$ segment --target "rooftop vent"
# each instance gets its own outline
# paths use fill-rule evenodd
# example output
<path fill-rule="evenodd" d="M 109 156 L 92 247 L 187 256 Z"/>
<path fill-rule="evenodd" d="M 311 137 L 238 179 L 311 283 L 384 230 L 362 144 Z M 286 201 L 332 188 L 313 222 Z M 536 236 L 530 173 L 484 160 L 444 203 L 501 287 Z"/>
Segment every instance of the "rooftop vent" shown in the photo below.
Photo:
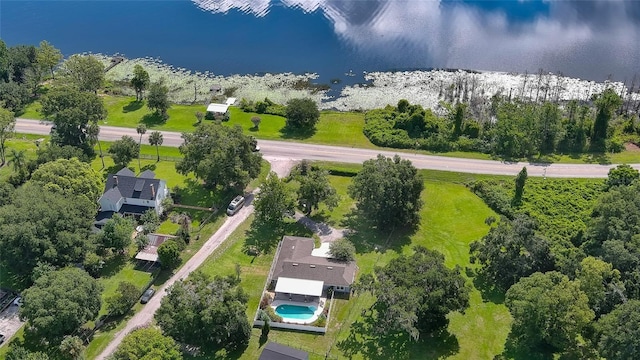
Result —
<path fill-rule="evenodd" d="M 298 266 L 298 263 L 293 263 L 292 266 Z"/>
<path fill-rule="evenodd" d="M 310 268 L 315 268 L 316 266 L 312 264 L 310 264 Z"/>
<path fill-rule="evenodd" d="M 326 268 L 330 270 L 334 268 L 332 266 L 328 266 L 328 267 Z"/>

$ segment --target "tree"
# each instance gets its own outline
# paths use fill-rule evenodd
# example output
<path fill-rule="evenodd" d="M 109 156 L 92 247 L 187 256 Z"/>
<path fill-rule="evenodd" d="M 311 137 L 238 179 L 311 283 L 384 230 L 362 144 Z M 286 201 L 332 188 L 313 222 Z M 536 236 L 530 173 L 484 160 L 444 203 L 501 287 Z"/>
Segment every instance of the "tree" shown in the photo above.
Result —
<path fill-rule="evenodd" d="M 162 333 L 159 329 L 148 327 L 150 328 L 139 328 L 126 335 L 119 347 L 112 356 L 113 360 L 182 360 L 183 356 L 177 343 L 170 337 L 162 335 Z"/>
<path fill-rule="evenodd" d="M 351 261 L 355 260 L 355 255 L 356 251 L 355 247 L 352 242 L 344 238 L 331 242 L 329 248 L 329 253 L 332 257 L 342 261 Z"/>
<path fill-rule="evenodd" d="M 96 318 L 101 306 L 101 294 L 102 288 L 99 283 L 83 270 L 73 267 L 69 267 L 47 273 L 37 279 L 33 286 L 23 292 L 24 303 L 20 310 L 20 317 L 29 321 L 30 325 L 28 330 L 36 336 L 53 342 L 73 333 L 85 323 Z"/>
<path fill-rule="evenodd" d="M 77 336 L 65 336 L 59 347 L 60 352 L 69 359 L 76 360 L 80 360 L 84 359 L 84 344 L 82 340 Z"/>
<path fill-rule="evenodd" d="M 130 218 L 121 216 L 120 214 L 115 214 L 106 222 L 98 236 L 98 240 L 101 246 L 108 249 L 113 249 L 122 252 L 128 248 L 132 241 L 131 237 L 134 230 L 134 221 Z"/>
<path fill-rule="evenodd" d="M 524 215 L 519 215 L 512 221 L 503 216 L 497 227 L 492 227 L 487 235 L 479 241 L 470 244 L 471 263 L 478 262 L 481 266 L 480 273 L 499 288 L 505 291 L 521 278 L 537 272 L 548 271 L 554 269 L 554 262 L 550 250 L 549 242 L 537 232 L 537 225 L 534 220 Z"/>
<path fill-rule="evenodd" d="M 217 277 L 212 280 L 200 271 L 192 273 L 187 280 L 179 281 L 170 287 L 166 296 L 162 299 L 160 308 L 156 312 L 155 319 L 165 333 L 180 342 L 192 345 L 219 348 L 223 347 L 229 350 L 236 349 L 247 344 L 251 334 L 251 330 L 246 313 L 248 297 L 238 285 L 238 281 L 235 276 Z"/>
<path fill-rule="evenodd" d="M 47 354 L 40 352 L 31 352 L 20 346 L 16 346 L 13 342 L 8 345 L 9 349 L 6 355 L 6 360 L 50 360 Z"/>
<path fill-rule="evenodd" d="M 102 175 L 96 171 L 88 164 L 80 161 L 76 158 L 68 160 L 66 159 L 60 159 L 40 165 L 31 176 L 31 182 L 41 184 L 46 191 L 50 191 L 73 197 L 85 197 L 88 201 L 96 203 L 102 193 L 104 188 Z"/>
<path fill-rule="evenodd" d="M 29 182 L 15 190 L 10 203 L 0 208 L 0 260 L 16 274 L 30 276 L 32 270 L 38 262 L 46 262 L 56 266 L 65 266 L 69 264 L 82 262 L 86 253 L 92 246 L 90 239 L 90 231 L 93 224 L 96 208 L 95 201 L 90 202 L 84 197 L 68 196 L 46 190 L 40 185 Z"/>
<path fill-rule="evenodd" d="M 14 82 L 4 82 L 0 81 L 0 101 L 4 103 L 4 107 L 11 111 L 15 113 L 23 111 L 25 105 L 30 102 L 31 98 L 31 93 L 29 88 L 27 84 L 23 84 Z"/>
<path fill-rule="evenodd" d="M 0 107 L 0 168 L 6 163 L 6 151 L 5 144 L 7 139 L 13 137 L 15 126 L 16 120 L 13 113 L 9 110 L 4 108 L 5 107 Z"/>
<path fill-rule="evenodd" d="M 259 128 L 261 121 L 261 117 L 257 116 L 253 116 L 251 119 L 251 121 L 253 124 L 254 129 L 259 130 Z"/>
<path fill-rule="evenodd" d="M 54 67 L 59 64 L 63 57 L 60 51 L 45 40 L 40 42 L 39 47 L 37 51 L 37 61 L 40 66 L 43 69 L 51 73 L 51 77 L 55 79 L 54 71 Z"/>
<path fill-rule="evenodd" d="M 147 130 L 146 125 L 142 124 L 140 124 L 136 127 L 136 131 L 140 136 L 139 135 L 139 140 L 138 149 L 139 147 L 138 154 L 137 158 L 138 156 L 139 169 L 141 169 L 140 160 L 141 143 L 142 137 L 146 132 Z"/>
<path fill-rule="evenodd" d="M 140 297 L 140 290 L 135 285 L 130 282 L 125 281 L 121 281 L 118 285 L 116 293 L 107 298 L 105 301 L 107 305 L 107 310 L 110 316 L 119 316 L 124 315 L 133 307 Z"/>
<path fill-rule="evenodd" d="M 354 178 L 349 190 L 349 195 L 357 201 L 358 209 L 377 225 L 379 229 L 387 229 L 399 226 L 413 226 L 419 222 L 419 213 L 422 206 L 421 193 L 424 187 L 423 179 L 409 160 L 403 160 L 397 155 L 392 159 L 379 154 L 377 158 L 365 161 L 362 169 Z"/>
<path fill-rule="evenodd" d="M 256 220 L 258 224 L 263 224 L 277 228 L 281 227 L 284 221 L 284 218 L 294 212 L 295 202 L 292 189 L 289 188 L 287 183 L 283 180 L 278 178 L 275 172 L 271 172 L 267 177 L 265 181 L 261 187 L 260 192 L 256 195 L 256 199 L 254 204 Z"/>
<path fill-rule="evenodd" d="M 143 233 L 146 234 L 152 233 L 156 231 L 162 222 L 158 214 L 155 209 L 149 209 L 142 214 L 140 218 L 140 222 L 143 227 Z"/>
<path fill-rule="evenodd" d="M 94 252 L 87 252 L 82 263 L 84 270 L 88 272 L 88 273 L 95 278 L 98 278 L 102 269 L 104 268 L 105 262 L 102 257 L 98 255 Z M 34 277 L 35 275 L 36 270 L 41 271 L 37 267 L 34 270 Z"/>
<path fill-rule="evenodd" d="M 134 241 L 136 245 L 138 251 L 142 251 L 149 243 L 149 239 L 147 235 L 142 232 L 138 233 L 137 233 L 134 239 Z"/>
<path fill-rule="evenodd" d="M 96 95 L 92 93 L 82 92 L 73 88 L 52 88 L 42 100 L 42 108 L 41 112 L 46 118 L 54 123 L 56 129 L 52 131 L 52 142 L 60 146 L 69 145 L 82 148 L 86 155 L 93 155 L 93 147 L 98 136 L 94 134 L 95 130 L 90 134 L 90 126 L 106 118 L 107 112 L 101 99 Z"/>
<path fill-rule="evenodd" d="M 312 168 L 306 175 L 298 177 L 301 186 L 298 189 L 298 201 L 303 204 L 307 217 L 314 209 L 317 210 L 321 202 L 325 203 L 330 210 L 338 206 L 339 198 L 334 187 L 330 184 L 327 171 L 322 169 Z"/>
<path fill-rule="evenodd" d="M 515 190 L 514 201 L 516 204 L 520 204 L 521 202 L 524 189 L 528 176 L 526 167 L 523 167 L 521 171 L 518 174 L 515 179 Z"/>
<path fill-rule="evenodd" d="M 157 157 L 157 161 L 159 162 L 160 160 L 158 147 L 162 145 L 163 143 L 163 134 L 158 131 L 154 131 L 150 133 L 148 140 L 150 145 L 154 146 L 156 147 Z"/>
<path fill-rule="evenodd" d="M 138 145 L 132 137 L 124 135 L 121 139 L 116 141 L 112 143 L 108 150 L 108 153 L 111 154 L 115 164 L 122 167 L 126 167 L 132 159 L 136 158 L 139 154 L 140 149 Z"/>
<path fill-rule="evenodd" d="M 105 167 L 104 159 L 104 155 L 102 150 L 101 143 L 99 140 L 99 136 L 100 128 L 98 124 L 94 122 L 94 123 L 89 124 L 88 128 L 87 129 L 87 138 L 93 143 L 97 143 L 99 148 L 99 154 L 102 165 L 102 169 L 106 168 Z"/>
<path fill-rule="evenodd" d="M 26 154 L 26 150 L 11 149 L 11 158 L 8 163 L 11 164 L 14 172 L 22 174 L 25 171 L 27 163 Z"/>
<path fill-rule="evenodd" d="M 92 160 L 85 155 L 82 149 L 73 146 L 67 145 L 62 146 L 49 142 L 44 145 L 39 146 L 36 152 L 37 156 L 36 163 L 38 166 L 43 164 L 49 162 L 55 161 L 59 159 L 69 159 L 76 158 L 83 162 L 88 163 Z"/>
<path fill-rule="evenodd" d="M 134 75 L 130 83 L 134 89 L 136 93 L 136 101 L 143 101 L 143 96 L 144 90 L 148 87 L 150 82 L 150 78 L 148 73 L 141 65 L 137 64 L 134 67 Z"/>
<path fill-rule="evenodd" d="M 555 351 L 560 351 L 576 348 L 577 338 L 594 317 L 593 311 L 589 308 L 587 295 L 580 289 L 579 284 L 569 281 L 568 277 L 558 272 L 553 271 L 545 273 L 535 273 L 528 277 L 522 278 L 507 291 L 505 304 L 511 313 L 513 320 L 511 335 L 518 344 L 528 348 L 543 347 L 550 347 Z"/>
<path fill-rule="evenodd" d="M 516 102 L 510 102 L 502 101 L 497 106 L 496 116 L 497 120 L 495 125 L 492 130 L 495 136 L 494 149 L 495 153 L 503 156 L 507 158 L 514 158 L 530 156 L 536 154 L 538 151 L 537 145 L 538 141 L 537 127 L 538 117 L 535 105 Z"/>
<path fill-rule="evenodd" d="M 205 115 L 206 114 L 200 111 L 196 111 L 195 114 L 196 120 L 197 118 L 197 123 L 198 125 L 201 124 L 203 119 L 204 119 Z"/>
<path fill-rule="evenodd" d="M 636 358 L 640 351 L 640 301 L 636 300 L 631 300 L 618 306 L 610 313 L 603 316 L 596 324 L 596 335 L 598 348 L 601 356 L 609 360 L 624 360 Z"/>
<path fill-rule="evenodd" d="M 374 271 L 377 282 L 370 278 L 363 287 L 361 284 L 358 288 L 365 291 L 372 291 L 377 298 L 373 306 L 378 313 L 376 331 L 385 334 L 391 334 L 397 332 L 406 332 L 416 341 L 421 335 L 432 333 L 445 327 L 448 322 L 446 315 L 453 311 L 464 311 L 469 305 L 469 289 L 460 273 L 461 268 L 449 269 L 444 263 L 444 257 L 441 253 L 417 246 L 411 256 L 402 255 L 392 260 L 384 267 L 375 267 Z"/>
<path fill-rule="evenodd" d="M 463 126 L 467 109 L 467 105 L 461 102 L 457 102 L 454 109 L 452 109 L 450 116 L 454 126 L 453 133 L 454 138 L 458 138 L 462 133 Z"/>
<path fill-rule="evenodd" d="M 292 99 L 287 102 L 286 111 L 286 126 L 293 129 L 309 130 L 314 128 L 319 119 L 320 115 L 317 104 L 311 98 L 299 98 L 295 99 Z"/>
<path fill-rule="evenodd" d="M 576 278 L 582 291 L 586 294 L 589 300 L 589 306 L 595 313 L 597 317 L 610 312 L 616 305 L 626 300 L 624 292 L 625 288 L 620 279 L 620 272 L 612 267 L 612 265 L 599 259 L 590 256 L 583 259 L 580 264 L 580 269 L 577 271 Z"/>
<path fill-rule="evenodd" d="M 557 104 L 546 102 L 541 106 L 537 131 L 539 135 L 539 148 L 542 153 L 552 153 L 555 151 L 559 141 L 563 135 L 563 131 L 561 121 L 561 113 Z"/>
<path fill-rule="evenodd" d="M 606 140 L 609 126 L 609 123 L 614 116 L 616 111 L 622 104 L 622 100 L 613 88 L 608 88 L 595 97 L 596 113 L 596 118 L 593 126 L 593 130 L 591 139 L 593 145 L 601 149 L 603 149 L 605 138 Z"/>
<path fill-rule="evenodd" d="M 168 94 L 169 90 L 162 79 L 159 81 L 151 83 L 147 97 L 147 105 L 149 109 L 160 115 L 162 119 L 166 120 L 168 117 L 167 111 L 171 105 L 168 98 Z"/>
<path fill-rule="evenodd" d="M 105 68 L 103 64 L 94 56 L 89 56 L 73 55 L 63 63 L 62 72 L 68 82 L 79 90 L 85 92 L 90 92 L 97 93 L 97 90 L 101 87 L 104 80 Z"/>
<path fill-rule="evenodd" d="M 180 248 L 178 244 L 173 240 L 167 240 L 159 246 L 157 252 L 159 261 L 163 268 L 172 269 L 178 266 L 181 262 L 180 255 Z"/>
<path fill-rule="evenodd" d="M 220 186 L 224 189 L 234 188 L 238 191 L 242 191 L 251 180 L 259 175 L 261 167 L 261 154 L 254 151 L 251 137 L 244 135 L 241 126 L 228 127 L 218 124 L 204 124 L 197 127 L 193 133 L 182 133 L 183 143 L 179 149 L 184 158 L 176 164 L 176 168 L 179 173 L 186 175 L 192 172 L 199 178 L 203 180 L 210 189 Z"/>
<path fill-rule="evenodd" d="M 640 179 L 640 172 L 627 164 L 621 164 L 616 167 L 609 170 L 608 177 L 606 181 L 606 186 L 607 190 L 615 186 L 627 186 L 631 184 L 634 180 Z"/>

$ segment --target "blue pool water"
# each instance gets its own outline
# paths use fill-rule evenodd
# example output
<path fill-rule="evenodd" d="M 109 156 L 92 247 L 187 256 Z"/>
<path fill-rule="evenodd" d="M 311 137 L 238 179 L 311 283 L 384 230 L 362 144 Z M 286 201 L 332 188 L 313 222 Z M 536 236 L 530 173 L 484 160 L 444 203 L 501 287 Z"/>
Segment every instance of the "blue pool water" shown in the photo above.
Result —
<path fill-rule="evenodd" d="M 275 311 L 278 315 L 284 318 L 294 319 L 299 320 L 307 320 L 312 318 L 317 308 L 313 306 L 308 306 L 286 305 L 279 305 Z"/>

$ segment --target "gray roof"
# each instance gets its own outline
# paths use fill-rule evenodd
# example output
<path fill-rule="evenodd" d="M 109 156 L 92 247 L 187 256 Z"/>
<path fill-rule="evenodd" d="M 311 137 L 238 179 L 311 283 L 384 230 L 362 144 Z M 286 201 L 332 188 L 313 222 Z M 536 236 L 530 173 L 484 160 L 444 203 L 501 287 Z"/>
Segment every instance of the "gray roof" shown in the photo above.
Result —
<path fill-rule="evenodd" d="M 357 268 L 355 262 L 344 262 L 322 257 L 312 256 L 311 253 L 314 248 L 314 240 L 310 238 L 288 236 L 284 236 L 281 245 L 273 275 L 272 280 L 282 277 L 322 281 L 327 285 L 332 286 L 350 286 L 354 281 Z"/>
<path fill-rule="evenodd" d="M 155 177 L 155 173 L 152 171 L 147 169 L 138 176 L 140 178 L 154 179 Z"/>
<path fill-rule="evenodd" d="M 114 203 L 119 201 L 122 197 L 122 195 L 119 190 L 118 187 L 114 187 L 105 191 L 102 197 L 110 200 L 114 202 Z"/>
<path fill-rule="evenodd" d="M 306 352 L 299 350 L 273 342 L 269 342 L 264 348 L 258 360 L 308 360 L 310 356 Z"/>
<path fill-rule="evenodd" d="M 128 176 L 135 177 L 135 173 L 133 171 L 126 167 L 124 167 L 116 173 L 116 175 L 121 176 Z"/>
<path fill-rule="evenodd" d="M 105 186 L 104 196 L 111 192 L 115 197 L 115 193 L 111 190 L 116 190 L 125 198 L 133 198 L 151 200 L 156 200 L 152 193 L 151 186 L 152 184 L 157 197 L 159 189 L 160 179 L 139 178 L 134 176 L 121 175 L 122 170 L 115 175 L 111 174 L 108 175 Z"/>

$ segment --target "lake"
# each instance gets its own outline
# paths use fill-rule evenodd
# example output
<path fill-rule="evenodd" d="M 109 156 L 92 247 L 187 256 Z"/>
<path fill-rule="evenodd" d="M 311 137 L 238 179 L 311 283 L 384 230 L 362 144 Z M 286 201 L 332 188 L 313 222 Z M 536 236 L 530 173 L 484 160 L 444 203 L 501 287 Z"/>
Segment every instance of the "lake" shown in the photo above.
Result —
<path fill-rule="evenodd" d="M 73 1 L 27 1 L 3 0 L 0 4 L 0 36 L 8 45 L 36 44 L 44 38 L 68 55 L 81 52 L 118 53 L 130 57 L 153 57 L 178 67 L 224 75 L 289 72 L 298 73 L 308 72 L 319 73 L 321 82 L 337 79 L 348 82 L 360 80 L 363 71 L 382 71 L 437 68 L 456 68 L 499 71 L 536 72 L 540 69 L 593 80 L 612 79 L 629 81 L 640 68 L 640 1 L 620 1 L 613 3 L 603 0 L 581 1 L 420 1 L 367 0 L 345 1 L 319 0 L 233 0 L 113 1 L 95 0 Z"/>

